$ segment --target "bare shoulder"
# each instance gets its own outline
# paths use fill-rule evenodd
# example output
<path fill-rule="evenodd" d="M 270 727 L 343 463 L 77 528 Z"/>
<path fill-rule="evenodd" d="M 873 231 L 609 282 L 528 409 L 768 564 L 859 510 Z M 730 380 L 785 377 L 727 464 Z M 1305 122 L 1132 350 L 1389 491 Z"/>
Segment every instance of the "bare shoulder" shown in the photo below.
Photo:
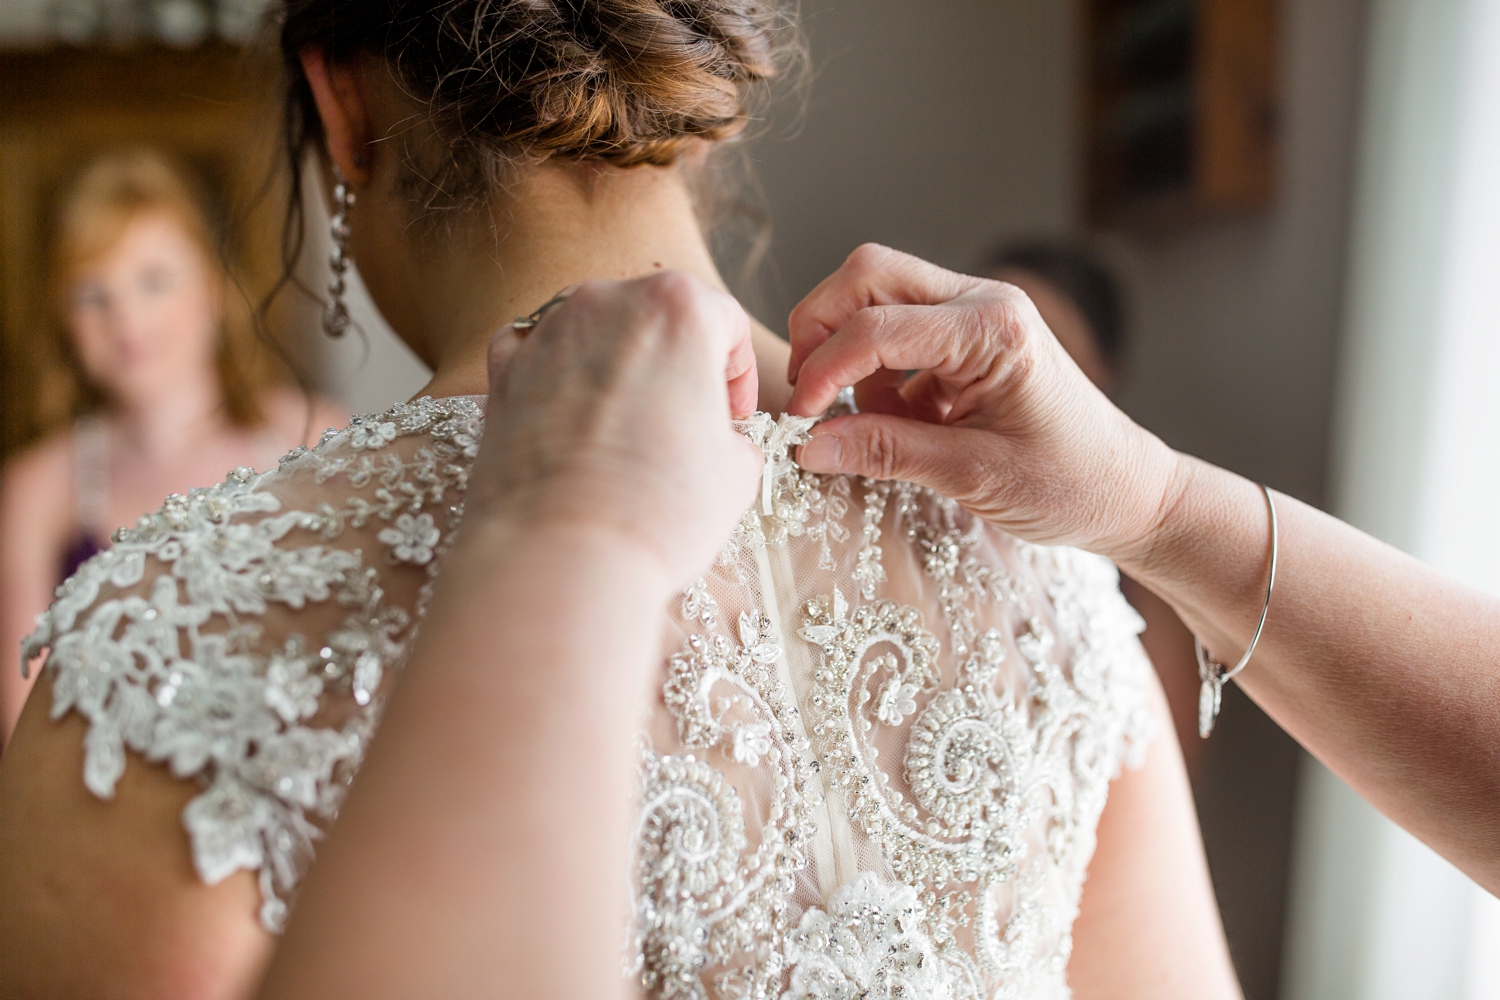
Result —
<path fill-rule="evenodd" d="M 330 428 L 342 428 L 348 423 L 350 414 L 346 407 L 323 396 L 305 393 L 285 386 L 278 386 L 267 390 L 261 395 L 261 405 L 271 425 L 284 440 L 297 442 L 310 446 L 318 441 L 323 432 Z"/>
<path fill-rule="evenodd" d="M 1151 711 L 1159 731 L 1139 769 L 1123 771 L 1112 784 L 1097 832 L 1097 847 L 1082 894 L 1068 976 L 1076 1000 L 1242 1000 L 1213 893 L 1190 786 L 1164 694 L 1153 676 L 1147 675 Z"/>
<path fill-rule="evenodd" d="M 198 789 L 129 754 L 114 801 L 98 800 L 81 784 L 87 724 L 75 715 L 54 724 L 47 717 L 50 681 L 43 675 L 0 764 L 0 946 L 0 996 L 226 997 L 243 995 L 269 955 L 271 938 L 255 920 L 258 895 L 253 875 L 245 870 L 211 888 L 198 879 L 182 846 L 181 811 Z"/>
<path fill-rule="evenodd" d="M 63 433 L 48 438 L 8 460 L 0 474 L 0 564 L 6 568 L 4 582 L 0 584 L 10 596 L 6 600 L 15 602 L 18 587 L 29 596 L 20 599 L 25 606 L 23 621 L 40 609 L 32 602 L 45 602 L 48 590 L 55 582 L 56 562 L 75 521 L 73 498 L 71 434 Z M 15 615 L 13 602 L 5 611 Z M 0 662 L 13 662 L 9 653 Z"/>
<path fill-rule="evenodd" d="M 70 493 L 72 480 L 72 433 L 65 432 L 52 435 L 24 450 L 7 461 L 0 476 L 0 502 L 7 513 L 25 511 L 29 515 L 48 509 L 70 510 L 69 505 L 58 505 L 58 498 Z"/>

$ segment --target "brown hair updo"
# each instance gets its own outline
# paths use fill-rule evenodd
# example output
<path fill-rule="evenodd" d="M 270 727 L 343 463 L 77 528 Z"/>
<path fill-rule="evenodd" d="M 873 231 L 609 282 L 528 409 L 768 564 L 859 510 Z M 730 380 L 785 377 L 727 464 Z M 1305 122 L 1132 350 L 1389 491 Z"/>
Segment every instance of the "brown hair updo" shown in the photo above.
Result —
<path fill-rule="evenodd" d="M 797 44 L 794 16 L 773 0 L 284 0 L 280 22 L 280 46 L 289 85 L 286 122 L 289 152 L 297 159 L 323 132 L 298 56 L 306 46 L 320 46 L 335 63 L 365 54 L 383 57 L 407 94 L 423 106 L 452 163 L 418 165 L 448 196 L 482 194 L 473 187 L 494 182 L 498 165 L 549 159 L 596 160 L 620 167 L 673 164 L 694 140 L 724 140 L 740 134 L 751 117 L 750 101 L 758 86 L 776 77 Z"/>

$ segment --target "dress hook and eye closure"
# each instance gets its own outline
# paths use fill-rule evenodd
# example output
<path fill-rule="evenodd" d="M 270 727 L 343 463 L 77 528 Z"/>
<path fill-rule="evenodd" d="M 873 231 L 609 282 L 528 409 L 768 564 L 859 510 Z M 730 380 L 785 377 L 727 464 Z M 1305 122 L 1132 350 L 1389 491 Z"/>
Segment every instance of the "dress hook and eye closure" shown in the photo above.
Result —
<path fill-rule="evenodd" d="M 546 314 L 566 301 L 572 290 L 568 289 L 558 293 L 533 312 L 527 316 L 515 318 L 511 324 L 519 337 L 524 339 L 535 326 L 539 324 Z"/>

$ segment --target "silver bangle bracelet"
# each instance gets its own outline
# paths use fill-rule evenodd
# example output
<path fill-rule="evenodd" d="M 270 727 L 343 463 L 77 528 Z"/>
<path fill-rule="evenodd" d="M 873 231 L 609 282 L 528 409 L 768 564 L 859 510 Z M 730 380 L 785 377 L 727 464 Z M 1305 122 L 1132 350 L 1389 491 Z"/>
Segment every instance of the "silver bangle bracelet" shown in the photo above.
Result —
<path fill-rule="evenodd" d="M 1211 734 L 1221 707 L 1223 687 L 1225 683 L 1240 673 L 1251 659 L 1265 626 L 1275 581 L 1279 552 L 1279 534 L 1276 510 L 1271 490 L 1262 482 L 1260 487 L 1265 497 L 1269 513 L 1270 531 L 1270 565 L 1263 608 L 1254 634 L 1244 654 L 1234 666 L 1228 669 L 1208 652 L 1202 640 L 1195 635 L 1195 650 L 1201 684 L 1199 703 L 1199 735 L 1206 740 Z"/>

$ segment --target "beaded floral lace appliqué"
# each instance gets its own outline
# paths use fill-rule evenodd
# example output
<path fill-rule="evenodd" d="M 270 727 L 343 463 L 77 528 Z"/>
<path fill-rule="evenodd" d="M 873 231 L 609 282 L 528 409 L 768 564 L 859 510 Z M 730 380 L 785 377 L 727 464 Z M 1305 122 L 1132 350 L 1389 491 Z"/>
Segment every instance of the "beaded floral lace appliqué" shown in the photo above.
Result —
<path fill-rule="evenodd" d="M 261 923 L 279 931 L 293 889 L 313 858 L 313 844 L 334 817 L 376 722 L 382 678 L 403 660 L 422 598 L 410 610 L 387 603 L 379 571 L 361 550 L 337 547 L 348 529 L 386 521 L 375 558 L 433 568 L 446 529 L 456 523 L 469 464 L 477 450 L 480 411 L 476 401 L 423 399 L 329 433 L 316 450 L 296 449 L 269 475 L 238 469 L 222 485 L 170 498 L 158 513 L 144 517 L 69 579 L 22 649 L 31 660 L 49 646 L 54 719 L 74 710 L 87 720 L 84 781 L 93 794 L 109 799 L 124 769 L 126 747 L 204 787 L 182 814 L 197 871 L 211 885 L 240 869 L 257 870 L 263 899 Z M 341 609 L 339 624 L 315 642 L 293 632 L 275 644 L 265 638 L 259 619 L 276 605 L 291 612 L 330 602 Z M 349 494 L 340 505 L 325 503 L 312 510 L 285 510 L 274 489 L 281 479 L 301 475 L 323 484 L 341 478 Z M 389 449 L 400 436 L 426 434 L 429 439 L 408 458 Z M 341 723 L 318 722 L 331 697 L 353 704 Z M 152 562 L 160 567 L 145 595 L 108 596 L 141 585 Z"/>

